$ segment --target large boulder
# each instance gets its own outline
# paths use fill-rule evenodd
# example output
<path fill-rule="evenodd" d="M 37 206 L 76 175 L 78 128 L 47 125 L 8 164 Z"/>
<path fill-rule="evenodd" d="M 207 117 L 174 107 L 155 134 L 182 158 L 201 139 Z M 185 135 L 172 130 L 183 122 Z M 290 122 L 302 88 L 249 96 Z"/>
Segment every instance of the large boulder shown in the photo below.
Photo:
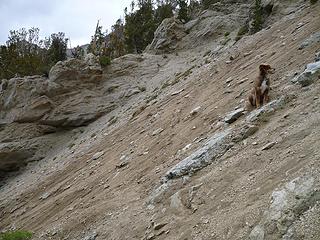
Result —
<path fill-rule="evenodd" d="M 311 35 L 306 39 L 302 42 L 298 49 L 301 50 L 314 44 L 319 44 L 320 42 L 320 31 L 317 32 Z"/>
<path fill-rule="evenodd" d="M 291 80 L 292 83 L 300 84 L 303 87 L 309 86 L 311 84 L 320 79 L 320 61 L 316 61 L 318 62 L 311 63 L 307 65 L 305 70 L 299 75 Z"/>
<path fill-rule="evenodd" d="M 114 109 L 116 105 L 106 96 L 103 93 L 102 87 L 97 90 L 102 78 L 102 71 L 97 58 L 93 54 L 88 54 L 84 60 L 72 59 L 62 62 L 58 62 L 51 70 L 49 74 L 49 78 L 42 76 L 28 76 L 20 78 L 13 78 L 9 80 L 1 80 L 0 85 L 0 173 L 16 170 L 31 161 L 36 161 L 45 157 L 52 149 L 55 146 L 61 145 L 65 141 L 70 141 L 69 137 L 63 140 L 63 135 L 68 135 L 67 131 L 59 135 L 56 131 L 62 128 L 73 128 L 89 124 L 103 115 Z"/>
<path fill-rule="evenodd" d="M 80 126 L 90 122 L 96 119 L 104 113 L 110 111 L 110 104 L 104 104 L 100 107 L 101 97 L 95 97 L 99 94 L 92 92 L 88 95 L 86 89 L 96 87 L 102 77 L 102 71 L 97 58 L 92 54 L 88 54 L 84 60 L 72 59 L 57 63 L 50 71 L 49 75 L 49 79 L 42 76 L 30 76 L 1 81 L 0 102 L 0 121 L 6 123 L 17 122 L 21 123 L 40 122 L 53 123 L 54 126 Z M 88 102 L 89 98 L 94 100 Z M 83 93 L 78 93 L 80 89 Z"/>
<path fill-rule="evenodd" d="M 163 21 L 157 29 L 154 34 L 154 38 L 152 42 L 148 47 L 147 50 L 154 50 L 157 52 L 170 52 L 175 49 L 178 42 L 180 40 L 186 35 L 185 28 L 181 21 L 173 17 L 172 18 L 168 18 L 163 20 Z"/>
<path fill-rule="evenodd" d="M 65 99 L 51 111 L 42 118 L 40 119 L 40 123 L 43 124 L 56 127 L 77 127 L 87 125 L 100 117 L 105 114 L 115 109 L 116 105 L 108 102 L 104 100 L 102 96 L 98 95 L 95 91 L 83 90 L 79 93 L 75 94 L 71 97 L 67 96 L 61 96 L 65 98 Z"/>
<path fill-rule="evenodd" d="M 83 85 L 89 83 L 95 83 L 101 80 L 102 75 L 102 71 L 101 67 L 98 62 L 97 58 L 92 54 L 90 54 L 85 57 L 85 60 L 76 59 L 72 58 L 65 61 L 61 61 L 57 63 L 51 69 L 49 73 L 49 78 L 50 82 L 53 82 L 62 86 L 66 89 L 69 89 L 77 85 Z"/>
<path fill-rule="evenodd" d="M 191 174 L 209 165 L 215 161 L 227 151 L 231 147 L 230 143 L 230 139 L 231 133 L 230 129 L 218 133 L 213 136 L 206 142 L 204 146 L 180 162 L 168 171 L 165 175 L 163 179 L 164 183 L 169 180 L 181 177 L 185 175 Z"/>
<path fill-rule="evenodd" d="M 255 226 L 249 236 L 249 240 L 286 239 L 285 236 L 290 234 L 289 230 L 292 224 L 300 219 L 301 215 L 316 204 L 320 199 L 319 185 L 319 180 L 309 174 L 305 176 L 299 177 L 286 184 L 283 188 L 276 190 L 272 193 L 272 201 L 270 206 L 264 213 L 261 220 L 257 226 Z M 288 239 L 296 239 L 291 237 Z"/>
<path fill-rule="evenodd" d="M 27 122 L 34 122 L 40 120 L 46 113 L 50 112 L 53 108 L 53 103 L 46 95 L 33 99 L 26 105 L 22 108 L 19 109 L 14 116 L 14 122 L 18 122 L 22 123 Z"/>
<path fill-rule="evenodd" d="M 15 78 L 8 80 L 5 88 L 0 93 L 0 118 L 2 122 L 8 122 L 19 121 L 24 122 L 35 121 L 39 119 L 47 112 L 52 108 L 52 102 L 47 96 L 53 95 L 58 93 L 58 87 L 55 83 L 50 83 L 45 77 L 39 76 L 28 76 L 30 77 L 19 78 Z"/>
<path fill-rule="evenodd" d="M 19 169 L 21 166 L 25 165 L 29 158 L 30 159 L 35 153 L 35 149 L 30 147 L 30 148 L 23 146 L 18 142 L 13 142 L 9 143 L 1 143 L 0 146 L 0 171 L 11 171 Z"/>

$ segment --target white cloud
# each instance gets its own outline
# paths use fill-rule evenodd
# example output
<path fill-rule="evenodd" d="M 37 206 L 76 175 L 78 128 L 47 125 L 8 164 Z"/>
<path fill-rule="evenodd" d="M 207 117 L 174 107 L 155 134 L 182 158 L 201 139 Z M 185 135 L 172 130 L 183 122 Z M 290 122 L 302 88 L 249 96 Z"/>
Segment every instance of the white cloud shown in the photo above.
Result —
<path fill-rule="evenodd" d="M 48 1 L 42 0 L 0 0 L 0 22 L 1 26 L 0 31 L 0 43 L 3 44 L 7 39 L 9 31 L 14 29 L 36 27 L 40 28 L 40 34 L 42 38 L 56 32 L 64 32 L 69 39 L 70 37 L 72 46 L 84 44 L 89 42 L 90 38 L 94 31 L 97 21 L 99 20 L 104 29 L 109 29 L 119 17 L 123 17 L 124 7 L 129 7 L 132 0 L 52 0 Z"/>

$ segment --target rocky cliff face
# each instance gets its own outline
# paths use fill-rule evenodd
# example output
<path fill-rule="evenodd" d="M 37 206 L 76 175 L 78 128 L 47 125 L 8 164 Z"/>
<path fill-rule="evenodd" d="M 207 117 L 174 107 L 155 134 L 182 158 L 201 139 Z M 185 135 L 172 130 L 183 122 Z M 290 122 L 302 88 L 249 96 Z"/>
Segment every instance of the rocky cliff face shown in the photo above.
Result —
<path fill-rule="evenodd" d="M 155 39 L 144 54 L 128 55 L 114 60 L 110 66 L 102 70 L 93 54 L 82 61 L 73 59 L 57 63 L 51 70 L 48 78 L 37 76 L 1 80 L 0 89 L 0 226 L 0 230 L 24 229 L 34 231 L 34 239 L 254 239 L 316 239 L 320 235 L 319 180 L 319 120 L 320 78 L 319 51 L 320 3 L 311 6 L 306 1 L 262 1 L 263 7 L 273 6 L 265 21 L 265 28 L 259 32 L 235 41 L 239 27 L 251 21 L 248 1 L 226 1 L 214 5 L 186 25 L 174 19 L 165 20 L 155 34 Z M 259 109 L 246 111 L 245 102 L 261 62 L 270 64 L 277 69 L 271 80 L 271 102 Z"/>

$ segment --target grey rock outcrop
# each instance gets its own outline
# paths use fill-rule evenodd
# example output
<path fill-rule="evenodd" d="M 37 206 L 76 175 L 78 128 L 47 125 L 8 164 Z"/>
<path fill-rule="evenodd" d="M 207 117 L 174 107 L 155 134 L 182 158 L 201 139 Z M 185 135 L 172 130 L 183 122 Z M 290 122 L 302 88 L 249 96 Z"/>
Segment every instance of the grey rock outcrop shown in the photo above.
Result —
<path fill-rule="evenodd" d="M 246 1 L 241 1 L 236 3 L 233 1 L 226 1 L 222 4 L 219 2 L 213 5 L 209 9 L 202 12 L 194 19 L 184 24 L 175 18 L 164 19 L 163 21 L 156 31 L 152 43 L 148 46 L 146 50 L 151 52 L 160 53 L 171 52 L 176 49 L 185 49 L 202 45 L 204 41 L 208 41 L 208 39 L 213 39 L 217 40 L 216 46 L 210 46 L 220 50 L 219 44 L 220 40 L 226 44 L 225 33 L 230 33 L 235 32 L 246 23 L 248 17 L 250 6 Z M 232 42 L 230 37 L 227 42 Z"/>
<path fill-rule="evenodd" d="M 281 98 L 274 100 L 265 105 L 260 108 L 256 109 L 253 111 L 248 115 L 246 117 L 245 121 L 249 123 L 251 123 L 256 121 L 264 115 L 266 115 L 270 114 L 276 110 L 277 109 L 283 106 L 286 102 L 287 101 L 289 101 L 288 97 L 282 96 Z"/>
<path fill-rule="evenodd" d="M 19 169 L 22 166 L 26 164 L 27 160 L 28 159 L 32 157 L 35 153 L 35 149 L 33 148 L 28 148 L 24 146 L 21 146 L 19 142 L 14 142 L 10 143 L 1 143 L 0 146 L 0 171 L 11 171 Z"/>
<path fill-rule="evenodd" d="M 317 32 L 313 34 L 308 38 L 302 42 L 298 49 L 301 50 L 314 44 L 319 43 L 320 43 L 320 32 Z"/>
<path fill-rule="evenodd" d="M 320 52 L 317 52 L 315 55 L 315 62 L 316 62 L 320 61 Z"/>
<path fill-rule="evenodd" d="M 309 86 L 310 85 L 316 81 L 319 80 L 320 76 L 320 61 L 316 61 L 318 62 L 311 63 L 307 65 L 305 71 L 303 72 L 292 80 L 292 81 L 290 82 L 299 84 L 303 87 Z"/>
<path fill-rule="evenodd" d="M 51 69 L 49 73 L 49 78 L 50 82 L 53 82 L 62 86 L 64 89 L 69 90 L 77 84 L 86 85 L 91 83 L 95 83 L 101 80 L 102 75 L 102 71 L 101 67 L 98 63 L 94 55 L 90 54 L 86 56 L 84 61 L 77 59 L 70 59 L 65 61 L 61 61 L 57 63 Z"/>
<path fill-rule="evenodd" d="M 306 175 L 307 176 L 299 177 L 286 184 L 282 189 L 274 191 L 272 194 L 272 202 L 269 208 L 265 212 L 260 222 L 252 231 L 249 236 L 250 240 L 279 239 L 283 239 L 284 234 L 287 234 L 288 230 L 293 223 L 298 220 L 301 215 L 308 209 L 316 204 L 316 202 L 320 200 L 320 193 L 317 189 L 319 186 L 319 181 L 315 177 Z"/>
<path fill-rule="evenodd" d="M 244 108 L 240 108 L 236 110 L 231 112 L 224 118 L 224 122 L 231 124 L 231 123 L 235 122 L 238 118 L 244 114 L 245 109 Z"/>
<path fill-rule="evenodd" d="M 147 50 L 155 50 L 158 52 L 170 52 L 175 49 L 178 42 L 180 40 L 186 35 L 185 29 L 183 24 L 177 19 L 173 17 L 172 18 L 168 18 L 163 20 L 163 21 L 157 29 L 154 34 L 154 38 Z"/>
<path fill-rule="evenodd" d="M 21 78 L 15 78 L 7 80 L 1 80 L 0 103 L 0 144 L 6 144 L 1 153 L 0 162 L 0 171 L 8 171 L 17 169 L 29 162 L 45 158 L 49 158 L 65 146 L 73 146 L 75 141 L 72 129 L 87 125 L 114 110 L 109 118 L 114 115 L 113 121 L 118 118 L 118 106 L 129 105 L 128 109 L 134 110 L 131 103 L 134 98 L 143 100 L 142 92 L 150 90 L 145 87 L 147 83 L 151 85 L 160 84 L 162 79 L 166 79 L 171 73 L 165 74 L 160 78 L 153 78 L 159 71 L 159 65 L 169 61 L 158 55 L 143 54 L 137 55 L 129 54 L 113 60 L 111 65 L 103 72 L 97 58 L 91 54 L 87 54 L 84 60 L 72 59 L 62 62 L 58 62 L 51 70 L 48 78 L 41 76 L 28 76 Z M 28 151 L 27 146 L 33 146 L 31 153 L 27 151 L 24 158 L 15 146 L 17 144 Z M 8 162 L 3 160 L 3 168 L 1 165 L 2 159 L 9 159 L 10 156 L 17 156 L 10 166 Z"/>
<path fill-rule="evenodd" d="M 0 120 L 1 124 L 0 135 L 0 170 L 5 172 L 15 170 L 29 162 L 42 159 L 53 146 L 64 142 L 63 137 L 57 143 L 55 134 L 56 128 L 71 128 L 86 125 L 114 109 L 116 105 L 105 100 L 103 94 L 87 88 L 94 89 L 100 82 L 102 75 L 102 71 L 97 59 L 94 55 L 88 54 L 84 60 L 70 59 L 66 61 L 57 63 L 51 70 L 49 74 L 49 79 L 41 76 L 30 76 L 1 81 L 0 102 Z"/>
<path fill-rule="evenodd" d="M 49 79 L 40 76 L 36 76 L 10 79 L 5 89 L 0 92 L 0 121 L 9 123 L 14 122 L 24 123 L 37 122 L 48 125 L 66 127 L 79 126 L 87 124 L 101 116 L 105 113 L 114 109 L 114 104 L 100 104 L 102 95 L 95 92 L 82 89 L 93 88 L 99 84 L 102 76 L 102 71 L 97 59 L 93 54 L 88 54 L 84 61 L 76 59 L 70 59 L 63 62 L 59 62 L 50 70 Z M 79 94 L 79 90 L 84 90 L 80 93 Z"/>
<path fill-rule="evenodd" d="M 5 90 L 0 92 L 0 110 L 1 108 L 0 117 L 1 121 L 6 122 L 20 121 L 37 120 L 40 118 L 51 108 L 52 102 L 47 96 L 51 94 L 55 89 L 54 84 L 51 84 L 46 78 L 39 76 L 31 76 L 33 77 L 18 78 L 14 78 L 9 80 Z M 35 113 L 33 117 L 30 116 L 31 112 Z"/>
<path fill-rule="evenodd" d="M 228 129 L 220 133 L 216 134 L 207 141 L 204 146 L 180 162 L 171 169 L 165 174 L 164 180 L 166 181 L 171 179 L 178 178 L 184 175 L 191 174 L 205 167 L 215 161 L 219 157 L 225 153 L 231 146 L 229 143 L 228 137 L 230 137 L 231 131 Z"/>

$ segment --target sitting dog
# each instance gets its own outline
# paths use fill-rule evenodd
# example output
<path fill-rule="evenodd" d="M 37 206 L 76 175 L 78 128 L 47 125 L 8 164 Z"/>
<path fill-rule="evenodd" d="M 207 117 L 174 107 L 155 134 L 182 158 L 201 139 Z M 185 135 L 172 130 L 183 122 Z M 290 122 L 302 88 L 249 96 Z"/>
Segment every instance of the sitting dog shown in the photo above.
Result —
<path fill-rule="evenodd" d="M 251 106 L 251 107 L 255 107 L 259 108 L 260 107 L 264 104 L 268 102 L 269 102 L 269 97 L 270 83 L 269 74 L 273 74 L 275 70 L 269 65 L 267 65 L 263 64 L 259 66 L 259 75 L 256 79 L 254 83 L 254 87 L 250 94 L 248 99 Z"/>

